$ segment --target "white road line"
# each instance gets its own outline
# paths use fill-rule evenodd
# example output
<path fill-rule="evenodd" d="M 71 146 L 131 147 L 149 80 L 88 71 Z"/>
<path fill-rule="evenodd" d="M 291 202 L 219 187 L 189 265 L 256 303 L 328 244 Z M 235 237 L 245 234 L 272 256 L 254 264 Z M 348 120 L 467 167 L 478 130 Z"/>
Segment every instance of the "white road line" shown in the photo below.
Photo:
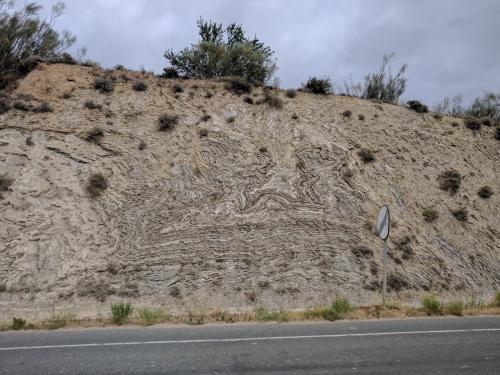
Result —
<path fill-rule="evenodd" d="M 73 344 L 48 345 L 32 346 L 6 347 L 0 347 L 0 351 L 28 350 L 37 349 L 79 348 L 88 347 L 122 346 L 131 345 L 147 345 L 170 344 L 210 343 L 238 342 L 259 341 L 288 340 L 315 339 L 354 337 L 385 336 L 402 335 L 437 334 L 462 333 L 487 332 L 500 331 L 500 328 L 487 328 L 483 329 L 467 329 L 445 330 L 411 331 L 387 332 L 357 333 L 336 334 L 314 335 L 284 336 L 256 337 L 252 337 L 213 339 L 198 339 L 176 340 L 148 341 L 117 342 L 101 343 Z"/>

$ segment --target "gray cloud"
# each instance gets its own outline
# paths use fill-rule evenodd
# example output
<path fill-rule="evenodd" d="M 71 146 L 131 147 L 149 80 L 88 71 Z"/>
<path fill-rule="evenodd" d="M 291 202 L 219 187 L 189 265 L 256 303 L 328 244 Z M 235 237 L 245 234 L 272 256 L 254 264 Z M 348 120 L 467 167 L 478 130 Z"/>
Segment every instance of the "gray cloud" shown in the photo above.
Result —
<path fill-rule="evenodd" d="M 195 21 L 201 16 L 226 24 L 234 21 L 242 24 L 250 35 L 255 34 L 275 50 L 279 69 L 277 73 L 283 87 L 297 87 L 310 76 L 329 76 L 340 85 L 351 76 L 356 81 L 362 80 L 365 74 L 376 70 L 384 54 L 396 52 L 392 63 L 395 71 L 403 62 L 408 64 L 408 88 L 404 98 L 420 99 L 431 105 L 446 96 L 462 94 L 467 101 L 487 90 L 500 91 L 500 50 L 497 39 L 500 34 L 500 2 L 496 0 L 419 0 L 384 0 L 372 1 L 352 0 L 338 1 L 316 0 L 264 0 L 242 1 L 220 0 L 205 1 L 187 0 L 178 1 L 116 0 L 68 0 L 66 13 L 58 22 L 55 28 L 71 30 L 78 38 L 78 45 L 88 47 L 88 56 L 109 68 L 119 63 L 136 70 L 141 66 L 159 73 L 166 64 L 163 53 L 166 48 L 180 49 L 197 40 Z M 40 0 L 47 13 L 54 1 Z"/>

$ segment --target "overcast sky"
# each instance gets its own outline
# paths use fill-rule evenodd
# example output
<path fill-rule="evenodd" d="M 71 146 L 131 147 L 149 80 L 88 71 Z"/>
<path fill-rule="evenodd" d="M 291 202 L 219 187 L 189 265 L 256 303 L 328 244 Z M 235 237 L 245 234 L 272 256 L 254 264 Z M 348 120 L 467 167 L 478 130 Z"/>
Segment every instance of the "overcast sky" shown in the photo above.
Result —
<path fill-rule="evenodd" d="M 66 13 L 56 23 L 56 29 L 67 29 L 77 36 L 77 45 L 88 47 L 87 57 L 106 67 L 122 64 L 129 68 L 138 69 L 142 66 L 159 73 L 167 63 L 163 56 L 166 48 L 178 50 L 198 40 L 196 22 L 200 16 L 225 24 L 236 22 L 242 24 L 250 37 L 255 35 L 275 50 L 281 87 L 297 87 L 310 76 L 328 76 L 339 86 L 352 75 L 354 81 L 361 81 L 365 74 L 376 70 L 384 54 L 397 53 L 392 62 L 394 72 L 403 62 L 408 64 L 408 87 L 403 99 L 419 99 L 432 105 L 444 97 L 462 94 L 466 102 L 486 91 L 500 92 L 500 0 L 270 0 L 66 0 Z M 47 14 L 55 0 L 38 0 Z"/>

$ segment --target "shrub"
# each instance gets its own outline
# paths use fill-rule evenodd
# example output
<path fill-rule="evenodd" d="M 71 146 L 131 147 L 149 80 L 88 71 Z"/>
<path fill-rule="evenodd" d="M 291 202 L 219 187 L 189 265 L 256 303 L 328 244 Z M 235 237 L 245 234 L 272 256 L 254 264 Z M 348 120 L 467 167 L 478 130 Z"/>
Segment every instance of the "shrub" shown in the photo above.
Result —
<path fill-rule="evenodd" d="M 0 114 L 2 114 L 6 113 L 11 109 L 11 105 L 9 100 L 6 98 L 0 98 Z"/>
<path fill-rule="evenodd" d="M 161 131 L 171 131 L 174 129 L 178 122 L 178 116 L 176 115 L 171 115 L 164 113 L 159 117 L 158 124 L 158 129 Z"/>
<path fill-rule="evenodd" d="M 296 97 L 296 91 L 293 89 L 290 89 L 286 90 L 285 94 L 288 98 L 292 98 Z"/>
<path fill-rule="evenodd" d="M 117 64 L 113 69 L 115 70 L 119 70 L 121 71 L 126 70 L 125 66 L 121 64 Z"/>
<path fill-rule="evenodd" d="M 88 109 L 94 110 L 96 109 L 100 110 L 102 109 L 102 105 L 98 104 L 94 101 L 90 99 L 84 102 L 84 107 Z"/>
<path fill-rule="evenodd" d="M 456 210 L 453 210 L 452 213 L 455 218 L 460 221 L 465 222 L 468 220 L 468 210 L 464 207 L 463 207 Z"/>
<path fill-rule="evenodd" d="M 342 116 L 345 117 L 350 118 L 352 115 L 352 111 L 348 110 L 346 110 L 342 112 Z"/>
<path fill-rule="evenodd" d="M 147 146 L 145 142 L 144 141 L 140 141 L 139 145 L 138 146 L 138 150 L 142 150 L 141 151 L 145 149 L 146 149 Z"/>
<path fill-rule="evenodd" d="M 13 317 L 12 320 L 12 329 L 15 330 L 19 330 L 26 329 L 27 327 L 27 322 L 25 319 L 21 318 Z"/>
<path fill-rule="evenodd" d="M 34 144 L 32 138 L 32 136 L 28 136 L 25 140 L 25 144 L 29 146 L 32 146 Z"/>
<path fill-rule="evenodd" d="M 332 301 L 331 307 L 326 308 L 323 312 L 323 317 L 327 320 L 333 321 L 335 320 L 344 319 L 346 316 L 352 309 L 350 302 L 345 298 L 340 298 Z"/>
<path fill-rule="evenodd" d="M 373 152 L 373 151 L 370 150 L 365 148 L 361 148 L 358 152 L 358 155 L 364 163 L 369 163 L 375 161 L 375 156 Z"/>
<path fill-rule="evenodd" d="M 495 124 L 495 123 L 491 118 L 487 117 L 484 117 L 480 119 L 481 124 L 487 126 L 494 126 Z"/>
<path fill-rule="evenodd" d="M 165 67 L 167 68 L 163 68 L 163 72 L 161 75 L 161 77 L 169 79 L 175 79 L 179 77 L 179 75 L 177 71 L 174 67 Z"/>
<path fill-rule="evenodd" d="M 37 112 L 44 113 L 49 112 L 53 112 L 53 108 L 49 103 L 44 101 L 37 107 L 35 111 Z"/>
<path fill-rule="evenodd" d="M 434 296 L 424 296 L 422 300 L 422 307 L 425 312 L 429 315 L 437 315 L 441 314 L 442 309 L 442 305 L 438 299 Z"/>
<path fill-rule="evenodd" d="M 478 192 L 478 196 L 484 199 L 487 199 L 493 195 L 493 191 L 491 187 L 487 186 L 484 186 L 480 188 Z"/>
<path fill-rule="evenodd" d="M 299 118 L 297 114 L 295 113 L 293 113 L 291 117 L 293 120 L 298 120 Z"/>
<path fill-rule="evenodd" d="M 99 143 L 103 137 L 104 135 L 104 133 L 102 129 L 98 127 L 94 127 L 88 131 L 85 139 L 89 142 Z"/>
<path fill-rule="evenodd" d="M 402 258 L 406 260 L 411 259 L 413 256 L 413 250 L 411 247 L 411 237 L 407 235 L 406 235 L 400 239 L 395 241 L 396 248 L 403 253 Z"/>
<path fill-rule="evenodd" d="M 460 173 L 455 170 L 449 170 L 442 173 L 438 176 L 438 180 L 440 189 L 445 191 L 449 191 L 451 195 L 456 194 L 460 187 L 462 177 L 461 177 Z"/>
<path fill-rule="evenodd" d="M 481 126 L 481 122 L 476 118 L 470 117 L 468 117 L 464 119 L 464 123 L 467 128 L 474 131 L 480 130 Z"/>
<path fill-rule="evenodd" d="M 498 140 L 500 140 L 500 127 L 496 128 L 496 129 L 494 138 Z"/>
<path fill-rule="evenodd" d="M 207 93 L 206 91 L 205 97 L 209 99 L 213 97 L 213 93 L 209 91 Z"/>
<path fill-rule="evenodd" d="M 111 307 L 113 324 L 114 323 L 118 325 L 122 325 L 125 324 L 128 320 L 132 312 L 132 306 L 130 302 L 124 303 L 125 302 L 122 302 L 118 303 L 114 303 Z"/>
<path fill-rule="evenodd" d="M 8 175 L 3 174 L 1 175 L 0 176 L 0 192 L 3 192 L 7 191 L 14 182 L 14 179 L 7 176 Z"/>
<path fill-rule="evenodd" d="M 412 100 L 407 102 L 408 107 L 418 113 L 427 113 L 428 111 L 428 107 L 424 104 L 419 101 L 415 100 Z"/>
<path fill-rule="evenodd" d="M 114 89 L 114 85 L 110 77 L 96 77 L 93 82 L 92 84 L 92 88 L 96 90 L 98 90 L 102 93 L 109 93 L 113 91 Z"/>
<path fill-rule="evenodd" d="M 201 121 L 206 122 L 211 119 L 211 116 L 209 114 L 205 114 L 201 117 Z"/>
<path fill-rule="evenodd" d="M 332 85 L 330 79 L 328 78 L 321 79 L 316 77 L 310 77 L 307 82 L 303 86 L 304 90 L 312 93 L 326 95 L 330 93 Z"/>
<path fill-rule="evenodd" d="M 200 18 L 197 23 L 200 40 L 195 44 L 176 53 L 171 50 L 165 52 L 164 56 L 175 69 L 189 77 L 196 78 L 211 78 L 227 76 L 238 76 L 249 82 L 265 82 L 270 79 L 275 69 L 273 58 L 274 52 L 255 37 L 251 39 L 247 38 L 241 25 L 233 23 L 224 29 L 221 24 L 207 22 Z"/>
<path fill-rule="evenodd" d="M 87 182 L 86 189 L 89 195 L 93 198 L 98 196 L 104 191 L 108 188 L 108 182 L 105 176 L 100 173 L 94 173 L 89 177 Z"/>
<path fill-rule="evenodd" d="M 146 83 L 145 82 L 141 80 L 138 80 L 134 82 L 132 86 L 133 90 L 138 91 L 146 91 L 148 87 Z"/>
<path fill-rule="evenodd" d="M 263 102 L 267 104 L 269 107 L 277 109 L 282 109 L 283 107 L 283 102 L 281 98 L 275 93 L 274 93 L 270 90 L 265 90 L 264 93 L 264 97 Z"/>
<path fill-rule="evenodd" d="M 252 89 L 252 84 L 243 78 L 239 77 L 227 77 L 223 79 L 226 82 L 224 86 L 226 90 L 230 91 L 238 95 L 251 93 Z"/>
<path fill-rule="evenodd" d="M 445 312 L 452 315 L 461 316 L 463 315 L 464 303 L 461 301 L 452 301 L 445 305 Z"/>
<path fill-rule="evenodd" d="M 360 121 L 364 121 L 365 120 L 365 116 L 362 114 L 360 114 L 359 113 L 358 118 Z"/>
<path fill-rule="evenodd" d="M 172 89 L 174 94 L 180 93 L 184 92 L 184 90 L 183 86 L 179 84 L 175 84 Z"/>
<path fill-rule="evenodd" d="M 429 222 L 433 222 L 438 219 L 439 215 L 438 211 L 432 208 L 426 208 L 422 213 L 423 216 L 425 221 Z"/>
<path fill-rule="evenodd" d="M 256 320 L 261 321 L 278 321 L 285 322 L 289 320 L 289 318 L 287 312 L 282 310 L 269 310 L 264 307 L 257 307 L 255 311 L 255 314 Z"/>
<path fill-rule="evenodd" d="M 500 95 L 497 95 L 491 92 L 488 92 L 484 94 L 484 96 L 479 98 L 475 98 L 473 102 L 470 107 L 466 111 L 466 113 L 471 116 L 477 118 L 481 118 L 486 117 L 496 121 L 500 121 Z"/>
<path fill-rule="evenodd" d="M 138 313 L 143 325 L 147 325 L 146 326 L 154 324 L 160 321 L 163 315 L 163 311 L 159 309 L 153 309 L 146 307 L 139 310 Z"/>
<path fill-rule="evenodd" d="M 16 109 L 24 111 L 29 111 L 30 107 L 29 106 L 25 101 L 21 100 L 18 100 L 14 101 L 13 107 Z"/>
<path fill-rule="evenodd" d="M 389 103 L 397 103 L 401 95 L 405 92 L 407 79 L 404 77 L 407 67 L 406 63 L 401 67 L 395 76 L 392 75 L 389 65 L 390 60 L 393 58 L 394 54 L 384 56 L 382 64 L 379 69 L 379 72 L 370 74 L 365 77 L 365 81 L 362 95 L 363 99 L 378 100 Z"/>
<path fill-rule="evenodd" d="M 199 132 L 199 136 L 200 138 L 207 137 L 208 135 L 208 130 L 206 129 L 200 129 Z"/>
<path fill-rule="evenodd" d="M 64 51 L 74 43 L 76 38 L 66 31 L 59 33 L 53 27 L 56 19 L 64 13 L 64 3 L 58 3 L 52 7 L 52 11 L 48 20 L 41 20 L 38 16 L 42 7 L 36 3 L 28 2 L 18 11 L 12 11 L 14 2 L 0 0 L 0 33 L 1 37 L 0 60 L 0 89 L 5 87 L 23 74 L 27 73 L 34 68 L 39 61 L 49 58 L 57 58 L 63 56 Z"/>
<path fill-rule="evenodd" d="M 463 117 L 465 110 L 462 104 L 462 98 L 459 94 L 451 99 L 449 97 L 445 97 L 442 102 L 438 103 L 433 109 L 436 113 L 443 115 L 443 114 L 454 117 Z"/>
<path fill-rule="evenodd" d="M 252 104 L 250 105 L 254 104 L 254 102 L 253 98 L 249 96 L 245 96 L 243 99 L 244 102 L 248 104 Z"/>
<path fill-rule="evenodd" d="M 495 295 L 494 301 L 494 305 L 497 307 L 500 307 L 500 291 L 497 291 Z"/>
<path fill-rule="evenodd" d="M 351 250 L 352 254 L 359 258 L 369 258 L 373 256 L 373 251 L 370 249 L 364 246 L 359 246 L 352 249 Z"/>

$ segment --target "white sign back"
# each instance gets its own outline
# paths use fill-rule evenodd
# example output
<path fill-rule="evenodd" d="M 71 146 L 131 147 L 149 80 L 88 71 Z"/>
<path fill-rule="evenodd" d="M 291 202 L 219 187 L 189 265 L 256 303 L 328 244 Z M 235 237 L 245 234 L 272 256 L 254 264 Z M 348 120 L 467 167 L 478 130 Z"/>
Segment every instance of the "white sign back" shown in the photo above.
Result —
<path fill-rule="evenodd" d="M 384 205 L 385 206 L 382 206 L 379 212 L 377 223 L 377 228 L 379 235 L 380 239 L 386 240 L 389 235 L 390 225 L 390 219 L 388 206 Z"/>

